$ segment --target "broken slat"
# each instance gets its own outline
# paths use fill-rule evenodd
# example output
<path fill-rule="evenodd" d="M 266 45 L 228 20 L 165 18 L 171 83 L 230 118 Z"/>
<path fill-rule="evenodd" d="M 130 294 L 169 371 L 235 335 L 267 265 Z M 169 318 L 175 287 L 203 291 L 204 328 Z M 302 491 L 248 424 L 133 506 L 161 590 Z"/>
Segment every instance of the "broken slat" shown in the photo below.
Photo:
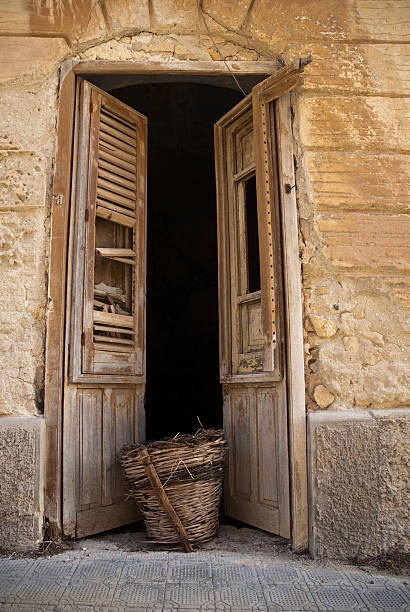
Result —
<path fill-rule="evenodd" d="M 135 335 L 135 331 L 122 328 L 118 327 L 99 325 L 95 325 L 94 323 L 94 330 L 97 331 L 103 331 L 113 333 L 118 333 L 131 335 Z"/>
<path fill-rule="evenodd" d="M 107 207 L 101 206 L 97 206 L 96 212 L 96 216 L 121 225 L 128 227 L 134 227 L 136 221 L 135 217 L 131 217 L 121 212 L 114 211 Z"/>
<path fill-rule="evenodd" d="M 115 248 L 97 247 L 96 250 L 97 253 L 102 256 L 109 257 L 113 256 L 116 257 L 135 257 L 136 253 L 132 249 L 122 248 Z"/>
<path fill-rule="evenodd" d="M 97 199 L 97 205 L 101 206 L 108 209 L 128 216 L 135 219 L 135 211 L 107 201 Z"/>
<path fill-rule="evenodd" d="M 127 315 L 121 315 L 110 313 L 98 311 L 94 311 L 94 323 L 110 324 L 121 327 L 134 329 L 134 317 Z"/>
<path fill-rule="evenodd" d="M 123 345 L 117 344 L 114 345 L 106 342 L 93 341 L 93 348 L 99 351 L 111 354 L 116 352 L 121 353 L 133 353 L 135 349 L 134 350 L 134 346 Z"/>
<path fill-rule="evenodd" d="M 135 266 L 136 264 L 135 260 L 133 259 L 129 259 L 117 257 L 112 256 L 107 258 L 123 263 L 124 263 Z"/>
<path fill-rule="evenodd" d="M 105 342 L 121 344 L 128 345 L 133 345 L 135 344 L 134 340 L 127 339 L 115 337 L 116 338 L 95 334 L 94 335 L 94 341 L 101 341 Z"/>

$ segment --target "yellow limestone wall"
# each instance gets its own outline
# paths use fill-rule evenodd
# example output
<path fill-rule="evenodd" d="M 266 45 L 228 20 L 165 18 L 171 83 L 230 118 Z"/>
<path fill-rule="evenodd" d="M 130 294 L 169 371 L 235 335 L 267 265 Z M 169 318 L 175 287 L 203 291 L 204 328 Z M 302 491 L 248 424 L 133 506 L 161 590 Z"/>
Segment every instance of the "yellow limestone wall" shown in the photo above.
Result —
<path fill-rule="evenodd" d="M 310 542 L 312 554 L 346 558 L 378 554 L 398 547 L 408 549 L 407 445 L 410 396 L 409 371 L 410 224 L 408 215 L 409 197 L 410 50 L 409 45 L 410 0 L 201 0 L 205 18 L 226 60 L 290 60 L 311 51 L 315 60 L 307 68 L 304 88 L 292 94 L 297 172 L 296 189 L 299 215 L 301 268 L 303 289 L 307 398 L 309 414 Z M 0 419 L 0 451 L 9 466 L 0 483 L 2 488 L 0 546 L 35 547 L 43 534 L 42 437 L 43 419 L 33 418 L 43 407 L 45 325 L 47 293 L 52 170 L 55 152 L 59 67 L 64 59 L 161 60 L 220 60 L 192 0 L 0 0 L 0 416 L 13 418 Z M 30 460 L 23 473 L 19 467 L 21 444 L 29 449 Z M 22 503 L 15 491 L 26 492 Z"/>
<path fill-rule="evenodd" d="M 290 60 L 311 51 L 315 60 L 306 70 L 305 86 L 293 98 L 304 311 L 307 393 L 309 409 L 400 408 L 410 404 L 410 387 L 408 379 L 409 333 L 410 258 L 408 205 L 409 195 L 410 51 L 408 41 L 410 6 L 409 0 L 292 0 L 203 0 L 204 15 L 226 60 Z M 9 2 L 0 1 L 0 355 L 2 366 L 0 381 L 0 415 L 33 415 L 42 406 L 50 199 L 57 105 L 58 69 L 63 58 L 158 60 L 219 60 L 198 13 L 196 0 L 76 0 Z"/>

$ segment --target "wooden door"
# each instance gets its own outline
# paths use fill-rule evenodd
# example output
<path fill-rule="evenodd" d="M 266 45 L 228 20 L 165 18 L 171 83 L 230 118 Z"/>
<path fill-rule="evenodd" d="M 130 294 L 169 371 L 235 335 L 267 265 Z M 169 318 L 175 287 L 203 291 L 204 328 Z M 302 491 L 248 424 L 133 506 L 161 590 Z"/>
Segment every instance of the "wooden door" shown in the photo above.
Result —
<path fill-rule="evenodd" d="M 142 441 L 145 436 L 144 403 L 145 377 L 146 190 L 147 121 L 145 117 L 84 80 L 79 80 L 77 88 L 73 165 L 68 276 L 68 301 L 66 331 L 66 351 L 63 427 L 63 527 L 65 535 L 80 537 L 114 528 L 134 521 L 138 518 L 134 503 L 126 498 L 126 491 L 118 459 L 121 447 L 128 442 Z"/>
<path fill-rule="evenodd" d="M 290 539 L 289 476 L 287 414 L 287 387 L 281 257 L 280 194 L 291 186 L 281 185 L 281 157 L 277 127 L 276 98 L 300 84 L 303 66 L 297 62 L 254 87 L 252 93 L 227 113 L 215 124 L 215 148 L 218 206 L 218 229 L 220 348 L 220 375 L 224 398 L 224 426 L 229 445 L 228 466 L 225 483 L 225 511 L 228 516 Z"/>

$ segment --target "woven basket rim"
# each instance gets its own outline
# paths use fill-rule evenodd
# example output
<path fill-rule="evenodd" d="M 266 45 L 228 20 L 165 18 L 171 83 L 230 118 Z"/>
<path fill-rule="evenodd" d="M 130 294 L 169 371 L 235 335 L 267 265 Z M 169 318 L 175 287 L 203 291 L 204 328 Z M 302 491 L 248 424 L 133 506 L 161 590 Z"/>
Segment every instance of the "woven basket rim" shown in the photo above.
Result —
<path fill-rule="evenodd" d="M 201 429 L 194 434 L 177 434 L 176 436 L 142 443 L 126 444 L 121 450 L 121 456 L 133 452 L 136 454 L 145 449 L 149 452 L 153 452 L 175 450 L 181 450 L 184 448 L 193 448 L 214 443 L 222 444 L 226 444 L 225 434 L 222 429 Z"/>

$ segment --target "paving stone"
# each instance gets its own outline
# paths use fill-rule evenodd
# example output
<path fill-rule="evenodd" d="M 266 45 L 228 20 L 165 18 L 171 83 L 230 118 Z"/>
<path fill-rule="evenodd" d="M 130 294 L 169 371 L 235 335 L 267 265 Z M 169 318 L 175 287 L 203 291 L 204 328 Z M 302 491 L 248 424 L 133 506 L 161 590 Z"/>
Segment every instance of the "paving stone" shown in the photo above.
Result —
<path fill-rule="evenodd" d="M 164 585 L 153 585 L 148 583 L 136 582 L 122 582 L 117 585 L 112 603 L 116 606 L 124 606 L 129 604 L 134 605 L 145 605 L 147 604 L 159 606 L 162 604 L 164 597 Z"/>
<path fill-rule="evenodd" d="M 59 582 L 47 580 L 40 580 L 31 578 L 20 584 L 20 587 L 14 597 L 14 602 L 16 606 L 20 603 L 35 604 L 58 604 L 66 588 L 66 584 L 62 584 Z"/>
<path fill-rule="evenodd" d="M 171 563 L 169 569 L 169 580 L 174 583 L 179 582 L 198 582 L 210 580 L 212 576 L 210 563 L 203 562 L 195 563 L 193 562 L 185 563 L 181 560 L 176 563 Z"/>
<path fill-rule="evenodd" d="M 302 577 L 304 578 L 307 583 L 311 583 L 319 585 L 337 586 L 338 585 L 352 586 L 352 582 L 349 575 L 341 571 L 315 570 L 307 570 L 301 572 Z"/>
<path fill-rule="evenodd" d="M 365 572 L 346 572 L 346 574 L 353 585 L 360 586 L 371 584 L 384 584 L 389 577 L 383 576 L 376 576 L 372 574 L 369 574 Z M 338 572 L 335 573 L 338 574 Z"/>
<path fill-rule="evenodd" d="M 267 586 L 263 589 L 269 611 L 290 611 L 295 612 L 296 610 L 305 611 L 315 611 L 319 609 L 310 592 L 307 586 L 299 584 L 295 585 L 288 585 L 283 584 Z"/>
<path fill-rule="evenodd" d="M 358 592 L 352 588 L 341 586 L 321 586 L 320 588 L 314 587 L 311 590 L 319 609 L 328 612 L 335 610 L 339 611 L 354 612 L 368 611 L 367 604 L 363 601 Z"/>
<path fill-rule="evenodd" d="M 167 561 L 157 562 L 152 562 L 148 559 L 141 560 L 137 559 L 135 560 L 126 562 L 123 568 L 121 578 L 122 580 L 131 579 L 138 581 L 152 582 L 163 581 L 167 578 Z"/>
<path fill-rule="evenodd" d="M 61 602 L 62 604 L 73 605 L 80 604 L 93 606 L 110 604 L 114 593 L 114 588 L 99 581 L 80 581 L 76 583 L 71 582 L 65 590 Z"/>
<path fill-rule="evenodd" d="M 218 586 L 227 586 L 233 583 L 239 583 L 258 584 L 258 578 L 254 568 L 247 566 L 249 565 L 229 564 L 222 564 L 220 565 L 212 564 L 212 573 L 214 584 Z"/>
<path fill-rule="evenodd" d="M 211 585 L 184 583 L 186 584 L 171 585 L 173 584 L 166 585 L 164 607 L 167 610 L 189 610 L 190 612 L 194 609 L 205 610 L 210 610 L 214 609 L 214 594 Z"/>
<path fill-rule="evenodd" d="M 68 581 L 75 570 L 77 566 L 73 561 L 64 561 L 52 559 L 37 559 L 29 570 L 30 579 L 43 580 L 43 579 L 48 581 L 53 578 L 57 579 L 58 578 L 60 582 L 64 580 Z"/>
<path fill-rule="evenodd" d="M 243 584 L 245 585 L 233 585 L 223 589 L 219 589 L 215 590 L 215 606 L 217 610 L 267 610 L 263 590 L 252 585 Z"/>
<path fill-rule="evenodd" d="M 299 582 L 305 582 L 306 578 L 301 571 L 296 568 L 279 564 L 269 564 L 257 569 L 258 576 L 261 584 L 271 585 L 276 584 L 283 584 Z"/>
<path fill-rule="evenodd" d="M 362 597 L 369 605 L 372 611 L 377 612 L 387 610 L 391 612 L 401 611 L 406 612 L 410 611 L 410 591 L 407 595 L 398 587 L 395 588 L 382 586 L 376 586 L 374 587 L 370 587 L 363 593 Z"/>
<path fill-rule="evenodd" d="M 0 577 L 0 603 L 7 603 L 13 601 L 14 597 L 18 592 L 24 582 L 18 579 L 6 578 Z"/>
<path fill-rule="evenodd" d="M 88 560 L 79 562 L 73 575 L 74 580 L 82 579 L 83 580 L 102 580 L 106 581 L 118 579 L 121 573 L 123 566 L 123 562 L 96 559 L 98 560 Z"/>
<path fill-rule="evenodd" d="M 0 576 L 3 577 L 9 576 L 16 577 L 22 577 L 26 576 L 34 564 L 34 560 L 30 559 L 14 559 L 12 560 L 5 558 L 0 560 Z"/>
<path fill-rule="evenodd" d="M 181 552 L 129 553 L 106 551 L 92 551 L 88 558 L 53 557 L 49 559 L 0 559 L 0 612 L 16 612 L 20 610 L 66 612 L 88 611 L 109 612 L 171 612 L 175 610 L 198 612 L 209 610 L 244 612 L 251 610 L 262 612 L 291 611 L 387 612 L 402 612 L 410 610 L 410 588 L 406 579 L 358 571 L 338 571 L 319 567 L 313 563 L 307 566 L 269 561 L 263 556 L 234 553 L 221 554 L 216 552 L 185 554 Z"/>

